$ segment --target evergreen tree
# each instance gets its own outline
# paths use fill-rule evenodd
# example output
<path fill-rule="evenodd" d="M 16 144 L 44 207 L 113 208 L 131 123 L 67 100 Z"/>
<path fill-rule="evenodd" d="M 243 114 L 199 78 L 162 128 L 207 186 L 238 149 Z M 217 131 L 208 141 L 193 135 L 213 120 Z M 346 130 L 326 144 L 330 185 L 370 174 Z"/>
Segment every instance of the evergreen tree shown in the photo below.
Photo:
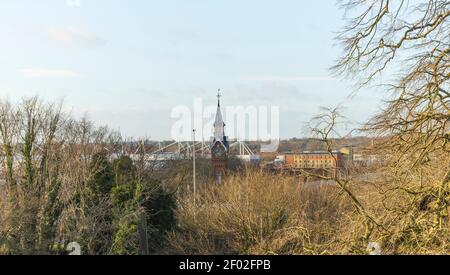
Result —
<path fill-rule="evenodd" d="M 131 158 L 127 156 L 121 156 L 113 161 L 113 166 L 115 178 L 115 182 L 116 186 L 126 184 L 133 183 L 131 182 L 135 181 L 136 168 Z"/>
<path fill-rule="evenodd" d="M 112 241 L 111 254 L 128 255 L 134 255 L 138 254 L 139 243 L 138 232 L 138 225 L 140 221 L 140 213 L 139 202 L 141 198 L 141 188 L 135 179 L 135 173 L 136 169 L 130 157 L 122 156 L 114 161 L 113 165 L 115 177 L 115 186 L 112 190 L 112 201 L 115 233 Z"/>
<path fill-rule="evenodd" d="M 90 179 L 84 193 L 84 204 L 85 208 L 84 213 L 90 223 L 87 226 L 91 227 L 82 237 L 84 243 L 88 253 L 91 254 L 107 254 L 111 241 L 113 233 L 113 218 L 111 206 L 111 191 L 114 184 L 114 176 L 112 167 L 106 154 L 102 152 L 93 155 L 89 166 L 90 175 Z"/>
<path fill-rule="evenodd" d="M 156 253 L 163 248 L 165 241 L 165 234 L 176 225 L 176 219 L 174 210 L 176 209 L 176 202 L 174 194 L 171 193 L 164 189 L 159 181 L 154 181 L 149 196 L 141 203 L 145 210 L 147 219 L 146 223 L 149 231 L 148 239 L 151 253 Z"/>
<path fill-rule="evenodd" d="M 89 188 L 98 196 L 104 196 L 110 193 L 113 186 L 114 181 L 114 177 L 111 165 L 105 153 L 97 153 L 94 154 L 90 163 L 91 183 L 90 181 Z"/>

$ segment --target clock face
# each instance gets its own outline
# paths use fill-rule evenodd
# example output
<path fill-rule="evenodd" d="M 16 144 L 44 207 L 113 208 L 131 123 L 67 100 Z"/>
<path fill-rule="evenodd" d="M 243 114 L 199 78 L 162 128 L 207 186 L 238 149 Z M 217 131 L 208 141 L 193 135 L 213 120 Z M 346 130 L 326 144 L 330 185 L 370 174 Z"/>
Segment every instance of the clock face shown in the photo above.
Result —
<path fill-rule="evenodd" d="M 220 147 L 216 146 L 218 147 L 214 147 L 213 150 L 213 152 L 214 156 L 219 157 L 221 157 L 223 153 L 223 152 Z"/>

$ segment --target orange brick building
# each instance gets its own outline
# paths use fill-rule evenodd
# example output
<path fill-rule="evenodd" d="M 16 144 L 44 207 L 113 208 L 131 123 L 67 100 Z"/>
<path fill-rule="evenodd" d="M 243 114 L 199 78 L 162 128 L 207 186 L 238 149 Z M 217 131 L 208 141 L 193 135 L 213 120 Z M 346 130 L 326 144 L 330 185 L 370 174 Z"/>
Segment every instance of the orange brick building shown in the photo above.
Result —
<path fill-rule="evenodd" d="M 306 152 L 295 154 L 288 154 L 284 155 L 284 169 L 293 170 L 322 170 L 331 171 L 335 173 L 340 169 L 344 168 L 345 164 L 345 160 L 344 156 L 341 152 L 337 151 L 333 151 L 331 155 L 329 152 L 319 151 L 313 151 L 311 152 Z"/>

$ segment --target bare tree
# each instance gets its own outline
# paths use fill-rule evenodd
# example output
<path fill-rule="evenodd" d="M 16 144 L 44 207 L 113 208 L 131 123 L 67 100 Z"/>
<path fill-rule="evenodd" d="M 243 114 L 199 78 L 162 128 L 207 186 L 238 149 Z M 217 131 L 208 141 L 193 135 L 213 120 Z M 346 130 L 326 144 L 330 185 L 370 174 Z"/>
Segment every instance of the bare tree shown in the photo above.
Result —
<path fill-rule="evenodd" d="M 411 247 L 414 242 L 417 251 L 427 253 L 433 244 L 430 239 L 443 237 L 448 219 L 450 172 L 449 154 L 450 150 L 450 95 L 449 91 L 450 65 L 450 2 L 445 0 L 402 1 L 378 0 L 347 0 L 341 1 L 349 22 L 337 38 L 344 45 L 344 54 L 333 69 L 336 74 L 356 79 L 360 89 L 378 81 L 392 92 L 384 107 L 367 125 L 366 129 L 377 136 L 383 137 L 383 143 L 378 145 L 378 153 L 384 155 L 389 161 L 384 182 L 378 183 L 378 190 L 383 196 L 384 209 L 388 210 L 383 219 L 396 231 L 384 239 L 391 247 L 393 252 L 402 252 L 401 247 Z M 445 249 L 445 240 L 440 248 Z"/>
<path fill-rule="evenodd" d="M 12 105 L 9 101 L 5 100 L 6 101 L 0 101 L 0 131 L 2 143 L 2 147 L 4 156 L 4 164 L 6 176 L 6 182 L 11 192 L 16 183 L 13 172 L 14 158 L 16 151 L 17 139 L 17 135 L 20 130 L 19 117 L 19 112 Z"/>
<path fill-rule="evenodd" d="M 401 146 L 407 157 L 409 153 L 420 151 L 415 163 L 422 162 L 426 155 L 439 147 L 449 153 L 450 94 L 449 90 L 450 64 L 450 26 L 449 22 L 450 12 L 450 2 L 441 0 L 412 1 L 366 0 L 352 1 L 342 1 L 347 13 L 357 12 L 357 15 L 350 19 L 348 25 L 338 37 L 345 49 L 343 56 L 334 68 L 336 74 L 348 76 L 358 76 L 360 85 L 368 84 L 384 73 L 399 75 L 399 79 L 384 80 L 384 84 L 391 88 L 393 94 L 383 111 L 376 116 L 369 125 L 370 129 L 382 134 L 397 137 L 392 141 Z"/>
<path fill-rule="evenodd" d="M 302 173 L 308 176 L 322 179 L 323 180 L 334 182 L 342 193 L 350 199 L 357 215 L 355 218 L 358 219 L 360 224 L 364 226 L 364 231 L 351 237 L 354 239 L 350 245 L 352 251 L 360 253 L 364 253 L 365 248 L 371 239 L 376 229 L 377 231 L 389 234 L 389 229 L 382 224 L 371 211 L 370 207 L 367 207 L 366 202 L 358 190 L 361 186 L 360 181 L 356 179 L 358 175 L 353 175 L 354 177 L 342 174 L 343 165 L 339 163 L 338 157 L 336 153 L 336 149 L 339 145 L 337 140 L 350 135 L 352 131 L 346 135 L 340 134 L 338 129 L 341 123 L 344 123 L 344 118 L 339 112 L 339 108 L 329 109 L 331 108 L 322 108 L 323 112 L 312 119 L 310 123 L 310 130 L 314 138 L 317 138 L 325 147 L 327 153 L 333 158 L 334 166 L 328 171 L 327 175 L 321 175 L 315 172 L 311 173 L 305 170 Z M 345 165 L 350 165 L 349 159 Z"/>

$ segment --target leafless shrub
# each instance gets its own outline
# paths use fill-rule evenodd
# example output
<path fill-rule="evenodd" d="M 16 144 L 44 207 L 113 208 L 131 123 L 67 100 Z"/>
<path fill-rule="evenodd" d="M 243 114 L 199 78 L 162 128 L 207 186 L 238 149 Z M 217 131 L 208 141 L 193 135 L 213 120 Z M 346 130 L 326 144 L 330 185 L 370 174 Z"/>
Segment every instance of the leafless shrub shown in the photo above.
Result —
<path fill-rule="evenodd" d="M 382 140 L 375 149 L 375 153 L 383 156 L 387 159 L 386 167 L 380 171 L 380 179 L 370 183 L 374 190 L 372 196 L 380 200 L 372 210 L 378 221 L 377 226 L 386 229 L 377 233 L 378 238 L 382 240 L 386 249 L 390 253 L 414 254 L 443 253 L 448 250 L 448 217 L 450 172 L 449 155 L 450 108 L 449 79 L 450 27 L 449 23 L 450 2 L 441 0 L 413 1 L 366 0 L 356 1 L 341 1 L 350 19 L 346 27 L 337 38 L 344 46 L 344 52 L 342 57 L 334 68 L 336 74 L 357 79 L 360 88 L 379 80 L 383 86 L 391 90 L 392 94 L 382 110 L 368 123 L 365 130 Z M 390 74 L 397 77 L 379 77 Z"/>
<path fill-rule="evenodd" d="M 181 196 L 179 200 L 179 208 L 177 217 L 179 222 L 179 228 L 167 236 L 171 245 L 168 253 L 185 254 L 323 254 L 330 253 L 336 241 L 335 235 L 338 230 L 339 221 L 350 206 L 349 202 L 337 195 L 332 186 L 304 186 L 294 182 L 291 177 L 279 177 L 261 172 L 248 170 L 242 174 L 238 174 L 229 178 L 222 186 L 212 185 L 206 186 L 200 190 L 195 205 L 192 196 Z"/>

